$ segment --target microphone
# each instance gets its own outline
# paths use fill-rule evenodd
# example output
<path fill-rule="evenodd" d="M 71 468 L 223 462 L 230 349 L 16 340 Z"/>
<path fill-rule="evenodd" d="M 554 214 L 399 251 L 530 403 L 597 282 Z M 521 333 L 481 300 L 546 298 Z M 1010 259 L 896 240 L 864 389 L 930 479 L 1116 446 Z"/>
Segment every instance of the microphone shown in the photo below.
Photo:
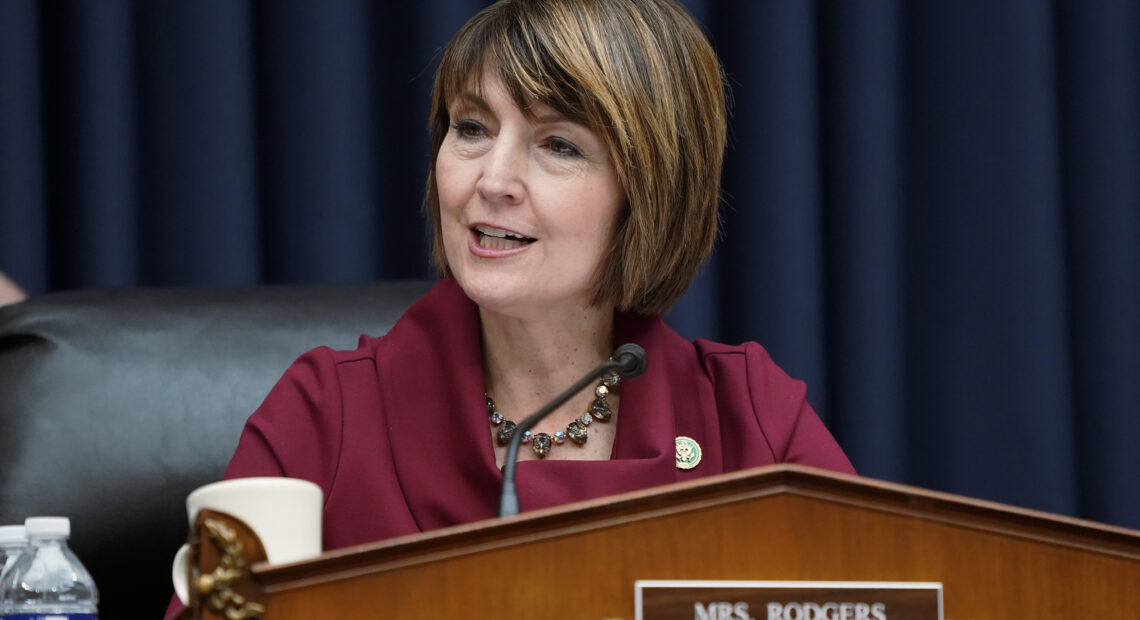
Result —
<path fill-rule="evenodd" d="M 647 354 L 641 346 L 633 343 L 627 343 L 618 347 L 610 359 L 603 362 L 539 410 L 521 421 L 514 430 L 508 447 L 503 470 L 503 484 L 500 497 L 499 512 L 500 517 L 515 515 L 520 511 L 515 480 L 515 469 L 520 441 L 523 434 L 572 397 L 604 374 L 612 372 L 618 372 L 624 380 L 639 377 L 647 368 Z"/>

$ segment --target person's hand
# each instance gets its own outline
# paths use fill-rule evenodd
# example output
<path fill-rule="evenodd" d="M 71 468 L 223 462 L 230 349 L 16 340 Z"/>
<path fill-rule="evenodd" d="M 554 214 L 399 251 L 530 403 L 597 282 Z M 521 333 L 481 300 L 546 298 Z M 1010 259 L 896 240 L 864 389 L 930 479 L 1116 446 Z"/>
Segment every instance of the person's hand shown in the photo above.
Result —
<path fill-rule="evenodd" d="M 25 292 L 14 282 L 10 279 L 2 272 L 0 272 L 0 306 L 15 303 L 23 300 L 27 297 Z"/>

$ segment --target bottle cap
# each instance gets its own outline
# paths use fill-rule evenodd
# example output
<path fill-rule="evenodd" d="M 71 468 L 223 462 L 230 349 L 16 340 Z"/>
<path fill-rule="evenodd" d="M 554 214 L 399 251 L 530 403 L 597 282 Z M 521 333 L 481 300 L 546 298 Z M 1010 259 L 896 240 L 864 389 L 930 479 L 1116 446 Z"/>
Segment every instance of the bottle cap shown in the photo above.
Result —
<path fill-rule="evenodd" d="M 70 535 L 70 521 L 68 517 L 27 517 L 25 523 L 26 535 L 30 538 L 36 536 L 62 536 L 66 537 Z"/>
<path fill-rule="evenodd" d="M 0 526 L 0 544 L 23 544 L 27 542 L 25 526 L 21 525 L 7 525 L 5 526 Z"/>

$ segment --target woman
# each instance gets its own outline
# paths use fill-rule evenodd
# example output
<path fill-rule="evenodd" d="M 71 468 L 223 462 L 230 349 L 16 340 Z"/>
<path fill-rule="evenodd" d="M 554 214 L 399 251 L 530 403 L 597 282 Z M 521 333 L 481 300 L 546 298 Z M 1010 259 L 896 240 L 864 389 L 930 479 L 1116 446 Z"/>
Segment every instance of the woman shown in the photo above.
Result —
<path fill-rule="evenodd" d="M 356 351 L 316 350 L 300 357 L 249 420 L 226 476 L 280 475 L 310 479 L 325 489 L 325 550 L 494 517 L 506 447 L 499 436 L 609 356 L 617 344 L 635 341 L 648 352 L 648 369 L 643 377 L 580 394 L 539 424 L 517 470 L 520 504 L 526 510 L 785 460 L 852 472 L 848 461 L 804 399 L 805 387 L 779 370 L 757 343 L 734 346 L 682 339 L 658 318 L 682 294 L 714 243 L 726 113 L 719 60 L 693 21 L 673 0 L 502 0 L 473 17 L 450 42 L 436 76 L 430 122 L 432 152 L 425 209 L 434 229 L 434 260 L 444 278 L 382 338 L 363 337 Z"/>
<path fill-rule="evenodd" d="M 673 0 L 503 0 L 472 18 L 448 45 L 436 78 L 430 121 L 432 155 L 426 204 L 434 232 L 434 259 L 444 277 L 384 338 L 363 338 L 355 352 L 315 350 L 296 362 L 247 424 L 226 476 L 281 475 L 311 479 L 326 491 L 324 547 L 330 549 L 494 516 L 505 449 L 497 437 L 508 421 L 520 421 L 611 354 L 616 344 L 635 341 L 647 350 L 650 366 L 643 377 L 573 398 L 534 429 L 553 438 L 548 450 L 521 449 L 517 485 L 524 510 L 780 461 L 792 461 L 851 472 L 851 466 L 804 399 L 804 385 L 787 377 L 755 343 L 736 346 L 684 341 L 657 317 L 682 293 L 710 250 L 716 234 L 718 187 L 725 136 L 725 106 L 719 62 L 697 26 Z M 677 467 L 677 437 L 690 437 L 703 456 L 691 470 Z M 582 416 L 600 400 L 610 412 Z"/>

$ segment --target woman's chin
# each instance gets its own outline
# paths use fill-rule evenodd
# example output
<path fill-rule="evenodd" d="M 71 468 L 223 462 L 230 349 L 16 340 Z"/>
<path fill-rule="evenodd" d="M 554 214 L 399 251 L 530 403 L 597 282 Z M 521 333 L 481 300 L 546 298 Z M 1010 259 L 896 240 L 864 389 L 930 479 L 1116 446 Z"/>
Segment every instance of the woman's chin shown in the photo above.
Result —
<path fill-rule="evenodd" d="M 468 297 L 483 310 L 506 314 L 514 314 L 533 304 L 536 301 L 518 286 L 509 284 L 498 284 L 480 281 L 474 282 L 466 282 L 460 281 L 460 285 Z"/>
<path fill-rule="evenodd" d="M 585 303 L 585 296 L 580 299 L 572 295 L 558 294 L 561 292 L 545 290 L 541 285 L 533 285 L 515 280 L 485 279 L 464 280 L 456 278 L 466 294 L 481 310 L 521 319 L 538 318 L 562 313 L 570 307 Z"/>

